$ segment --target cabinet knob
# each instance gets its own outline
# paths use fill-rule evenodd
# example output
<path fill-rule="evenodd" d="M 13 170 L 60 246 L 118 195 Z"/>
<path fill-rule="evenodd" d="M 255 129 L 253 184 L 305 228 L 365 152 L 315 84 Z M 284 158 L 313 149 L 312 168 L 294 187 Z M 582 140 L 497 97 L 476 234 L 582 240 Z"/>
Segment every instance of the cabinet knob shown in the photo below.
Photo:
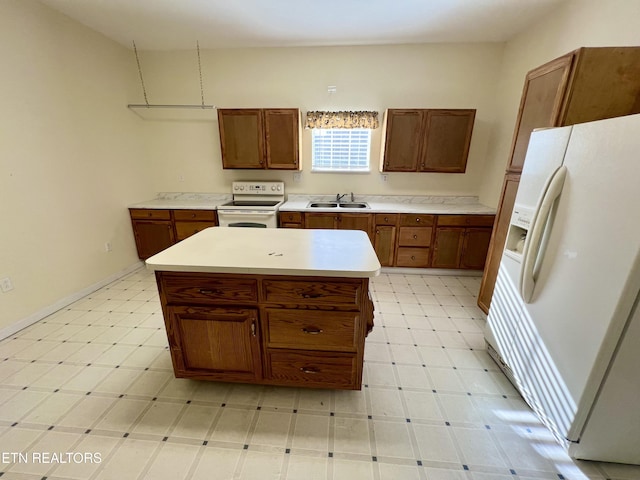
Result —
<path fill-rule="evenodd" d="M 255 337 L 256 335 L 256 327 L 255 322 L 252 322 L 251 325 L 251 335 Z"/>
<path fill-rule="evenodd" d="M 414 255 L 412 255 L 411 258 L 412 261 L 415 261 L 416 259 Z"/>
<path fill-rule="evenodd" d="M 388 217 L 385 217 L 384 220 L 386 222 L 390 221 L 389 220 Z"/>
<path fill-rule="evenodd" d="M 414 234 L 413 237 L 415 239 L 417 239 L 417 235 Z"/>
<path fill-rule="evenodd" d="M 418 218 L 420 217 L 416 218 L 416 223 L 419 223 L 420 222 L 420 218 Z"/>
<path fill-rule="evenodd" d="M 149 217 L 152 217 L 153 215 L 152 211 L 151 213 L 150 211 L 148 214 Z"/>
<path fill-rule="evenodd" d="M 196 218 L 196 214 L 194 213 L 190 216 L 192 216 L 192 218 Z"/>
<path fill-rule="evenodd" d="M 380 234 L 380 230 L 378 228 L 376 231 L 376 234 Z"/>

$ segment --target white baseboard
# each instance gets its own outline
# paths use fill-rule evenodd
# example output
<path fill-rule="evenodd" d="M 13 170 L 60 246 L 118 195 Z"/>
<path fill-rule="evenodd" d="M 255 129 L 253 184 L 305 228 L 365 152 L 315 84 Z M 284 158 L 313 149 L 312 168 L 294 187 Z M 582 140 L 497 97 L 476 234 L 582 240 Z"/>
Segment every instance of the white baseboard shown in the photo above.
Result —
<path fill-rule="evenodd" d="M 0 329 L 0 340 L 4 339 L 33 324 L 78 300 L 111 283 L 141 268 L 144 264 L 140 261 L 120 271 L 113 274 L 106 278 L 83 289 L 59 300 L 53 304 L 46 307 L 6 327 Z"/>

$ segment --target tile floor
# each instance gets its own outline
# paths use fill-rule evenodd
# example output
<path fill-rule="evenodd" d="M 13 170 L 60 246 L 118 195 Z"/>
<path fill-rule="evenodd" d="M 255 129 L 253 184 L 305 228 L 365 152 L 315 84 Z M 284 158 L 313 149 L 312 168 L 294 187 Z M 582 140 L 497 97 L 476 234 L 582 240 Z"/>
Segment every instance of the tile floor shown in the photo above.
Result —
<path fill-rule="evenodd" d="M 466 277 L 383 274 L 372 281 L 372 292 L 376 305 L 376 325 L 366 342 L 364 385 L 361 391 L 332 391 L 203 382 L 174 378 L 154 278 L 147 270 L 140 270 L 94 293 L 0 343 L 0 478 L 5 479 L 152 479 L 273 479 L 426 480 L 640 479 L 640 467 L 570 461 L 486 354 L 481 331 L 485 320 L 475 303 L 480 277 Z"/>

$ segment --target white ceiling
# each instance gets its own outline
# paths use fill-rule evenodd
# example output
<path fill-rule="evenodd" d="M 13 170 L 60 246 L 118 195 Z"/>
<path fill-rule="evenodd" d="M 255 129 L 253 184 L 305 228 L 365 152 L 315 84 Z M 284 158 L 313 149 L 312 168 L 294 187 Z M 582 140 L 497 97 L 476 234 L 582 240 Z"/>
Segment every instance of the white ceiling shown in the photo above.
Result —
<path fill-rule="evenodd" d="M 138 49 L 155 50 L 193 49 L 197 41 L 202 48 L 309 46 L 398 44 L 442 42 L 503 42 L 552 10 L 564 0 L 208 0 L 40 0 L 45 4 L 61 12 L 129 48 L 134 40 Z"/>

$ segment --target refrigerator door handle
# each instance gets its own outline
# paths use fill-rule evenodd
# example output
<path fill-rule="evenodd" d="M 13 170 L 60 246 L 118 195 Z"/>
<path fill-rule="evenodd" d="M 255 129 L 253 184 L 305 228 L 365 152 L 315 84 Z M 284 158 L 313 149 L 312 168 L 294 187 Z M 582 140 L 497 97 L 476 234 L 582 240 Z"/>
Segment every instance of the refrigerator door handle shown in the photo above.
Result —
<path fill-rule="evenodd" d="M 536 265 L 540 250 L 542 238 L 553 206 L 556 200 L 561 194 L 566 176 L 567 170 L 566 166 L 560 166 L 553 174 L 550 178 L 545 192 L 539 204 L 533 219 L 532 224 L 526 239 L 523 251 L 523 257 L 522 268 L 520 278 L 520 293 L 522 298 L 525 303 L 529 303 L 533 294 L 536 281 L 534 270 Z"/>

